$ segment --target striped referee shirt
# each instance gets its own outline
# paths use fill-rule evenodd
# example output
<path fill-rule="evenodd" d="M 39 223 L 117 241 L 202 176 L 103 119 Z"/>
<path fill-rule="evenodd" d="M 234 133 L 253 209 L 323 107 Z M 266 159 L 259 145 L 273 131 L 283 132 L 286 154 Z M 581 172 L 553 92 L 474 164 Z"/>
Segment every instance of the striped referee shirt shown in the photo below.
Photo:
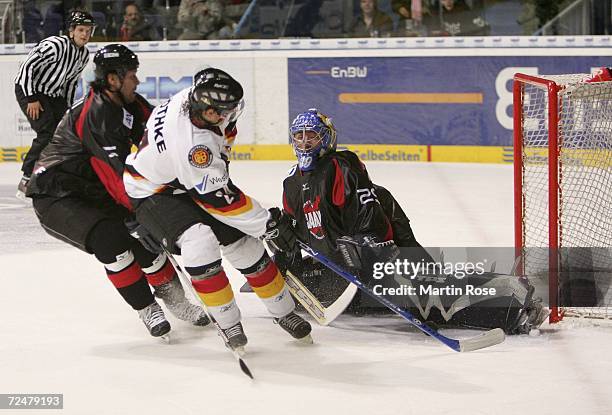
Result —
<path fill-rule="evenodd" d="M 80 75 L 87 64 L 89 59 L 89 50 L 85 47 L 79 48 L 67 35 L 62 36 L 51 36 L 41 41 L 31 50 L 26 59 L 21 65 L 14 83 L 20 85 L 29 103 L 37 101 L 40 95 L 46 95 L 52 97 L 65 97 L 70 107 L 72 104 Z"/>

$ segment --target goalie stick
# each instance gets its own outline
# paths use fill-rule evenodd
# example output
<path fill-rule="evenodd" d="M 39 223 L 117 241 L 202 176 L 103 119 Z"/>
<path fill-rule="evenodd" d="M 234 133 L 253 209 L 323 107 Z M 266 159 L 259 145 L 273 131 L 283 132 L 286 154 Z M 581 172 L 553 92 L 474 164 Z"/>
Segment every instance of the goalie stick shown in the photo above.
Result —
<path fill-rule="evenodd" d="M 317 322 L 319 325 L 326 326 L 335 320 L 350 304 L 358 290 L 357 286 L 349 283 L 340 296 L 328 306 L 324 306 L 312 291 L 310 291 L 302 281 L 287 269 L 281 272 L 288 289 L 292 295 Z M 247 281 L 240 289 L 240 292 L 254 292 Z"/>
<path fill-rule="evenodd" d="M 183 284 L 188 286 L 193 297 L 196 297 L 190 278 L 186 274 L 171 253 L 164 249 L 166 255 L 172 264 Z M 252 379 L 254 379 L 254 377 L 244 358 L 244 349 L 239 350 L 226 346 L 228 347 L 239 364 L 241 371 L 246 375 Z M 196 298 L 198 303 L 202 305 L 211 322 L 216 326 L 218 332 L 226 344 L 224 335 L 220 327 L 214 318 L 208 311 L 205 304 L 200 300 Z"/>
<path fill-rule="evenodd" d="M 305 309 L 320 325 L 327 326 L 339 316 L 348 306 L 354 297 L 358 289 L 355 284 L 349 284 L 343 292 L 329 307 L 325 307 L 309 289 L 295 276 L 291 272 L 287 270 L 284 275 L 287 286 L 291 293 Z"/>
<path fill-rule="evenodd" d="M 438 332 L 416 318 L 407 310 L 404 310 L 385 298 L 377 295 L 368 287 L 363 284 L 357 277 L 342 268 L 317 251 L 302 242 L 298 240 L 299 246 L 309 255 L 320 262 L 346 280 L 355 285 L 364 292 L 409 322 L 423 332 L 429 335 L 457 352 L 468 352 L 492 346 L 501 343 L 505 340 L 505 335 L 502 329 L 498 328 L 487 331 L 478 336 L 471 338 L 458 340 L 447 337 Z"/>

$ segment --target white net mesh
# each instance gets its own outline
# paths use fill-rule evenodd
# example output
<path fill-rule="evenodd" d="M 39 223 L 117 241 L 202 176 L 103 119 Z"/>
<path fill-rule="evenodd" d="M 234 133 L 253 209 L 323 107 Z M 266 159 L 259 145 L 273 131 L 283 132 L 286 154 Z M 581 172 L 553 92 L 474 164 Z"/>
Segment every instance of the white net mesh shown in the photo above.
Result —
<path fill-rule="evenodd" d="M 557 227 L 559 235 L 560 270 L 575 275 L 580 273 L 596 280 L 600 296 L 610 296 L 612 259 L 610 254 L 612 245 L 612 82 L 586 83 L 581 81 L 589 76 L 587 74 L 544 76 L 540 78 L 552 80 L 561 87 L 558 96 L 559 115 L 558 130 L 558 183 L 559 216 Z M 522 177 L 523 181 L 523 210 L 522 219 L 524 247 L 549 247 L 549 156 L 548 151 L 549 139 L 548 120 L 549 92 L 545 85 L 535 85 L 525 82 L 522 107 L 523 127 Z M 524 254 L 525 271 L 529 276 L 548 272 L 548 250 L 525 249 Z M 612 299 L 606 297 L 602 303 L 608 306 L 602 308 L 566 309 L 566 315 L 589 315 L 595 317 L 612 318 Z"/>

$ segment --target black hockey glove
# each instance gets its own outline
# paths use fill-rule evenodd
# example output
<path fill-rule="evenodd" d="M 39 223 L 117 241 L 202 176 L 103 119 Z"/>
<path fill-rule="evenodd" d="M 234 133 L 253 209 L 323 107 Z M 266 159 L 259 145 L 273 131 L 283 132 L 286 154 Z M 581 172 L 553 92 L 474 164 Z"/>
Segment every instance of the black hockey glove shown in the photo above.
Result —
<path fill-rule="evenodd" d="M 267 241 L 271 246 L 271 248 L 289 253 L 293 253 L 296 249 L 296 235 L 293 227 L 292 220 L 289 216 L 285 214 L 278 208 L 269 208 L 270 216 L 266 225 L 266 231 L 262 237 L 262 239 Z"/>
<path fill-rule="evenodd" d="M 150 232 L 133 217 L 129 217 L 124 220 L 125 225 L 127 228 L 131 236 L 136 239 L 149 251 L 153 253 L 158 254 L 162 252 L 163 250 L 160 243 L 149 233 Z"/>
<path fill-rule="evenodd" d="M 375 237 L 367 236 L 353 238 L 348 236 L 344 236 L 336 240 L 337 246 L 347 267 L 355 269 L 361 269 L 364 267 L 371 267 L 374 262 L 386 262 L 391 261 L 399 255 L 399 250 L 393 240 L 382 242 L 377 242 Z"/>

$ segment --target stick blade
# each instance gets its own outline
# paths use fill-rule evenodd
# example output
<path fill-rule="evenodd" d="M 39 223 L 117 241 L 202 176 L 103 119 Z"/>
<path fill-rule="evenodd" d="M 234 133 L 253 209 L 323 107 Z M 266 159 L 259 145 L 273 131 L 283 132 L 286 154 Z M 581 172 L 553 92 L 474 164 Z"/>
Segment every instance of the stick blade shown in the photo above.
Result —
<path fill-rule="evenodd" d="M 505 334 L 502 329 L 496 328 L 485 332 L 478 336 L 469 339 L 459 340 L 459 352 L 467 352 L 477 350 L 495 345 L 502 343 L 505 339 Z"/>
<path fill-rule="evenodd" d="M 241 369 L 243 373 L 252 379 L 254 379 L 254 377 L 252 373 L 249 368 L 245 362 L 242 358 L 239 358 L 238 361 Z"/>
<path fill-rule="evenodd" d="M 252 379 L 254 379 L 254 377 L 244 358 L 246 354 L 244 347 L 238 347 L 233 349 L 228 347 L 237 361 L 238 361 L 241 371 L 246 375 Z"/>

